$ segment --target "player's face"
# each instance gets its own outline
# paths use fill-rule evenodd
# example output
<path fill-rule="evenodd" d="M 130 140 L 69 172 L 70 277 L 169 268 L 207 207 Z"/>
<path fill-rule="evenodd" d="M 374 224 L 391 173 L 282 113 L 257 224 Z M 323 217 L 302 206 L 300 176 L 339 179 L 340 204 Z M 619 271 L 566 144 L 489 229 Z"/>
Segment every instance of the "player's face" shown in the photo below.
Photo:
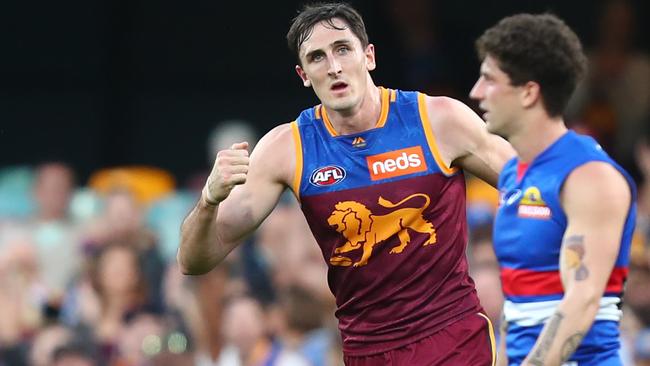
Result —
<path fill-rule="evenodd" d="M 320 22 L 314 26 L 312 34 L 304 41 L 299 50 L 299 54 L 302 65 L 296 66 L 296 70 L 306 87 L 312 87 L 324 106 L 333 110 L 342 111 L 350 110 L 361 103 L 366 91 L 370 71 L 375 68 L 374 45 L 369 45 L 364 49 L 356 36 L 342 20 L 334 18 L 332 23 L 343 30 L 334 29 L 325 22 Z"/>
<path fill-rule="evenodd" d="M 481 64 L 480 72 L 480 76 L 470 92 L 470 97 L 479 101 L 479 108 L 485 112 L 482 116 L 487 123 L 487 129 L 492 133 L 498 134 L 507 138 L 512 134 L 512 130 L 516 125 L 519 113 L 521 109 L 519 101 L 519 92 L 518 88 L 512 85 L 509 77 L 498 65 L 495 59 L 488 55 Z"/>

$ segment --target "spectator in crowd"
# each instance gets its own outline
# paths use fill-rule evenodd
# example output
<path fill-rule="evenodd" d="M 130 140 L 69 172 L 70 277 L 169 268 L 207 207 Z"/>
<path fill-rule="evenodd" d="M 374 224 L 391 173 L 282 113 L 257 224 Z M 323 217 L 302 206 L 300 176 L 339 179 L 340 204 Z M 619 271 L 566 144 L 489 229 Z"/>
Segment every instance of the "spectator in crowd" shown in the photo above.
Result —
<path fill-rule="evenodd" d="M 81 263 L 80 258 L 79 227 L 70 217 L 68 213 L 69 204 L 75 187 L 75 180 L 73 171 L 67 164 L 60 162 L 48 162 L 38 166 L 35 170 L 32 193 L 36 207 L 33 216 L 17 220 L 0 235 L 0 251 L 7 242 L 16 240 L 30 242 L 34 249 L 37 263 L 35 269 L 44 290 L 42 298 L 43 304 L 50 303 L 53 307 L 58 307 L 66 287 L 79 272 Z"/>
<path fill-rule="evenodd" d="M 34 195 L 37 205 L 36 219 L 29 225 L 29 229 L 34 235 L 38 251 L 39 265 L 44 283 L 50 293 L 52 298 L 61 296 L 72 277 L 78 273 L 80 266 L 78 226 L 70 220 L 68 213 L 69 205 L 75 185 L 74 173 L 70 167 L 63 163 L 47 163 L 37 167 L 34 189 Z"/>
<path fill-rule="evenodd" d="M 120 243 L 130 246 L 136 250 L 141 259 L 142 271 L 148 285 L 148 306 L 155 311 L 162 312 L 162 302 L 161 285 L 165 265 L 157 246 L 157 238 L 154 232 L 146 226 L 144 219 L 144 209 L 135 198 L 133 192 L 127 189 L 117 189 L 108 193 L 105 199 L 105 207 L 101 216 L 90 225 L 84 239 L 85 248 L 90 254 L 111 243 Z"/>
<path fill-rule="evenodd" d="M 74 339 L 74 333 L 68 328 L 64 326 L 56 324 L 53 324 L 45 327 L 38 332 L 31 345 L 29 357 L 29 364 L 35 366 L 49 366 L 53 362 L 55 350 Z"/>
<path fill-rule="evenodd" d="M 250 366 L 262 364 L 272 366 L 309 366 L 308 362 L 295 352 L 284 347 L 278 343 L 274 343 L 267 334 L 266 314 L 260 303 L 251 297 L 243 296 L 231 298 L 224 310 L 223 327 L 224 337 L 226 344 L 221 354 L 217 366 Z"/>
<path fill-rule="evenodd" d="M 277 332 L 278 340 L 280 344 L 288 349 L 298 353 L 309 362 L 311 366 L 327 366 L 329 353 L 338 335 L 335 327 L 327 329 L 324 320 L 329 319 L 330 309 L 319 297 L 310 291 L 299 286 L 293 285 L 281 292 L 278 297 L 277 309 L 281 318 Z"/>
<path fill-rule="evenodd" d="M 51 366 L 100 366 L 99 362 L 95 359 L 95 355 L 88 348 L 88 347 L 79 342 L 70 342 L 56 348 L 53 353 L 52 358 Z"/>
<path fill-rule="evenodd" d="M 128 318 L 139 311 L 144 309 L 148 301 L 148 284 L 144 276 L 141 255 L 133 246 L 121 243 L 112 243 L 102 247 L 92 262 L 89 273 L 93 291 L 85 294 L 97 298 L 85 299 L 79 299 L 80 303 L 97 301 L 98 307 L 95 313 L 96 318 L 84 319 L 83 323 L 92 330 L 97 341 L 101 348 L 100 359 L 109 362 L 119 356 L 119 343 L 120 337 L 126 326 Z"/>
<path fill-rule="evenodd" d="M 39 263 L 34 244 L 28 241 L 32 237 L 17 237 L 3 247 L 0 251 L 0 361 L 5 361 L 10 365 L 20 365 L 25 364 L 28 348 L 33 334 L 37 333 L 44 324 L 41 309 L 44 304 L 45 291 L 40 279 Z"/>
<path fill-rule="evenodd" d="M 162 317 L 157 314 L 144 311 L 133 314 L 127 321 L 125 325 L 121 330 L 117 339 L 118 355 L 118 359 L 117 364 L 127 366 L 137 366 L 147 364 L 152 358 L 161 353 L 167 351 L 169 344 L 166 338 L 168 331 Z"/>

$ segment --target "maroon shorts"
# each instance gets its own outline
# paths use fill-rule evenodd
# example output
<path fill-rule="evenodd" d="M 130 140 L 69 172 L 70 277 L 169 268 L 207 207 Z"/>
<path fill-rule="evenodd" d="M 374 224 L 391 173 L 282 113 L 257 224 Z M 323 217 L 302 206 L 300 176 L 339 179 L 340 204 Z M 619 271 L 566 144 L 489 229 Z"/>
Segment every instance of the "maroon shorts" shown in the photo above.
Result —
<path fill-rule="evenodd" d="M 378 354 L 366 356 L 344 356 L 345 366 L 430 366 L 439 365 L 462 366 L 491 366 L 495 364 L 496 358 L 496 350 L 494 340 L 494 333 L 491 322 L 484 314 L 478 313 L 466 317 L 452 324 L 429 336 L 399 348 Z"/>

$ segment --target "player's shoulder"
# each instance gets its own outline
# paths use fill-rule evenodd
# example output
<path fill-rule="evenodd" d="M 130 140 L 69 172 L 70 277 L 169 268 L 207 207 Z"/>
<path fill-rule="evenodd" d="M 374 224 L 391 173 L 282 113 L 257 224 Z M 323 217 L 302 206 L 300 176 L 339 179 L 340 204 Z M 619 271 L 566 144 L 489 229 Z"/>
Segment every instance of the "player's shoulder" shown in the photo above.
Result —
<path fill-rule="evenodd" d="M 290 123 L 285 123 L 275 127 L 262 136 L 262 137 L 257 143 L 253 151 L 252 157 L 263 156 L 266 161 L 277 158 L 285 158 L 286 154 L 290 154 L 292 150 L 287 149 L 293 146 L 291 127 Z"/>
<path fill-rule="evenodd" d="M 463 105 L 462 102 L 454 98 L 447 96 L 433 96 L 425 94 L 423 95 L 428 106 L 438 108 L 442 110 L 453 109 L 459 105 Z"/>
<path fill-rule="evenodd" d="M 480 136 L 484 131 L 484 123 L 481 119 L 471 108 L 461 101 L 450 97 L 442 96 L 425 96 L 427 112 L 427 116 L 434 132 L 439 137 L 447 140 L 451 143 L 462 143 L 463 141 L 474 142 L 476 136 Z"/>
<path fill-rule="evenodd" d="M 604 161 L 591 161 L 577 167 L 570 172 L 564 184 L 563 190 L 566 196 L 571 195 L 575 195 L 582 197 L 589 201 L 594 200 L 601 202 L 609 202 L 612 200 L 628 199 L 630 195 L 630 186 L 625 177 L 615 166 L 608 162 Z"/>
<path fill-rule="evenodd" d="M 602 182 L 602 184 L 610 184 L 618 182 L 626 182 L 620 171 L 612 164 L 610 162 L 597 160 L 592 161 L 589 161 L 573 169 L 569 175 L 568 179 L 574 180 L 583 183 L 592 182 L 592 184 L 598 184 L 598 182 Z"/>
<path fill-rule="evenodd" d="M 447 122 L 455 122 L 454 126 L 467 120 L 467 115 L 475 115 L 473 111 L 463 102 L 454 98 L 445 96 L 431 96 L 425 95 L 425 102 L 429 119 L 432 123 Z"/>
<path fill-rule="evenodd" d="M 601 161 L 591 161 L 576 168 L 568 176 L 561 189 L 561 204 L 569 222 L 577 226 L 588 225 L 594 229 L 607 227 L 611 224 L 629 215 L 630 206 L 634 200 L 631 186 L 627 182 L 622 173 L 609 163 Z"/>
<path fill-rule="evenodd" d="M 263 170 L 274 176 L 280 181 L 285 183 L 291 181 L 295 164 L 295 145 L 293 139 L 293 128 L 290 123 L 284 123 L 275 127 L 266 133 L 259 141 L 256 145 L 251 157 L 254 162 L 264 162 L 260 165 Z"/>
<path fill-rule="evenodd" d="M 296 127 L 292 127 L 292 122 L 281 124 L 273 128 L 265 134 L 263 136 L 256 145 L 256 150 L 265 150 L 271 152 L 275 152 L 279 153 L 283 151 L 288 147 L 293 147 L 293 129 Z"/>

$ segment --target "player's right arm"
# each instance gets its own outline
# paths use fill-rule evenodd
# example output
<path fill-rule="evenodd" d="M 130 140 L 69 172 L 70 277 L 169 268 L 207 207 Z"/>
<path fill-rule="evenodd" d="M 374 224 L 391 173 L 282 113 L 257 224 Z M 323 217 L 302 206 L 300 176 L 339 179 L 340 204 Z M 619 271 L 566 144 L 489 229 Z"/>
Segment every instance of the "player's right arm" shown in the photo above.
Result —
<path fill-rule="evenodd" d="M 177 260 L 182 273 L 195 275 L 209 272 L 213 268 L 248 235 L 255 230 L 274 208 L 285 187 L 292 181 L 295 163 L 294 146 L 291 130 L 288 123 L 275 128 L 262 138 L 249 158 L 247 150 L 248 143 L 233 144 L 232 148 L 218 152 L 214 165 L 200 199 L 181 225 L 181 241 L 177 256 Z"/>

